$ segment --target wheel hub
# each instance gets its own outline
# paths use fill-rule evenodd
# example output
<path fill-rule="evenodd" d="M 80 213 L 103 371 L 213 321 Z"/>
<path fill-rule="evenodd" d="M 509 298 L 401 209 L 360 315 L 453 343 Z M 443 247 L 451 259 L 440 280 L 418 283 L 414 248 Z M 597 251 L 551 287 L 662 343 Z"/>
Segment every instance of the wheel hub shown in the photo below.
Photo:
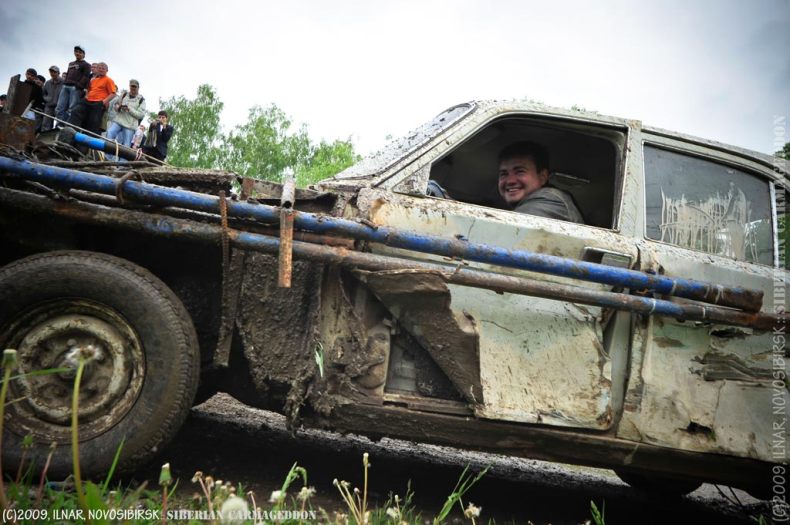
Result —
<path fill-rule="evenodd" d="M 13 382 L 13 394 L 20 400 L 14 404 L 15 417 L 9 421 L 10 426 L 25 433 L 33 433 L 39 441 L 43 438 L 59 441 L 68 439 L 75 378 L 81 362 L 83 367 L 78 398 L 78 410 L 80 439 L 89 439 L 113 427 L 134 404 L 142 388 L 144 373 L 144 357 L 139 339 L 129 325 L 116 313 L 101 305 L 81 301 L 48 305 L 27 316 L 15 331 L 20 374 L 57 369 L 58 373 L 47 373 L 40 375 L 24 375 Z"/>

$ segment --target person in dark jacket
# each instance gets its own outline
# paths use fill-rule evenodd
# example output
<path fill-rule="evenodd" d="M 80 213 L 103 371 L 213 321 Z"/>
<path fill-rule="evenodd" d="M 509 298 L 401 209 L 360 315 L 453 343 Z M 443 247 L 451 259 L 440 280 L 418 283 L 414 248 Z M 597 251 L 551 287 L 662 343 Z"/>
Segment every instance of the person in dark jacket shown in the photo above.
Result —
<path fill-rule="evenodd" d="M 87 93 L 91 77 L 91 67 L 89 63 L 84 60 L 85 52 L 81 45 L 74 46 L 75 61 L 70 62 L 68 68 L 60 94 L 57 102 L 55 115 L 60 121 L 65 122 L 69 120 L 72 111 Z"/>
<path fill-rule="evenodd" d="M 167 145 L 173 133 L 174 129 L 168 122 L 168 113 L 163 110 L 158 112 L 158 117 L 156 122 L 152 122 L 149 128 L 144 147 L 143 148 L 143 153 L 160 160 L 164 161 L 167 155 Z"/>
<path fill-rule="evenodd" d="M 44 101 L 42 88 L 44 81 L 39 78 L 37 71 L 33 68 L 28 68 L 26 71 L 24 84 L 31 86 L 30 97 L 30 104 L 29 108 L 32 110 L 43 111 L 44 107 Z M 28 119 L 36 121 L 36 130 L 39 131 L 40 121 L 40 117 L 32 111 L 28 111 L 23 116 Z"/>

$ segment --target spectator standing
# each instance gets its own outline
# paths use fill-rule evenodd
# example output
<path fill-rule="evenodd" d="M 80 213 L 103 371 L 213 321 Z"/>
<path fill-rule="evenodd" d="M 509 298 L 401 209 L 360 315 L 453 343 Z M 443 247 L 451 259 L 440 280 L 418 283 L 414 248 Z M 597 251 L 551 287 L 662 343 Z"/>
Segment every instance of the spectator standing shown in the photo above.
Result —
<path fill-rule="evenodd" d="M 58 67 L 54 65 L 49 68 L 51 78 L 47 80 L 43 87 L 43 96 L 45 104 L 44 111 L 47 116 L 43 120 L 42 131 L 46 131 L 52 129 L 54 121 L 51 117 L 55 115 L 55 111 L 61 90 L 63 86 L 63 80 L 60 75 L 60 71 Z"/>
<path fill-rule="evenodd" d="M 43 84 L 38 77 L 37 71 L 33 68 L 28 68 L 26 71 L 24 84 L 31 86 L 31 91 L 29 108 L 39 110 L 39 109 L 43 110 L 44 103 L 42 87 Z M 36 120 L 36 114 L 32 111 L 28 111 L 22 116 L 31 120 Z"/>
<path fill-rule="evenodd" d="M 139 82 L 132 78 L 129 82 L 129 91 L 124 90 L 120 93 L 114 105 L 115 115 L 111 123 L 106 137 L 111 140 L 115 140 L 126 147 L 130 147 L 136 129 L 145 115 L 146 109 L 146 105 L 144 97 L 139 92 Z"/>
<path fill-rule="evenodd" d="M 45 110 L 45 102 L 43 96 L 43 87 L 46 82 L 46 78 L 41 75 L 37 75 L 35 82 L 42 90 L 42 94 L 41 99 L 37 105 L 32 108 L 37 111 L 35 113 L 36 128 L 35 126 L 36 132 L 41 132 L 44 116 L 43 114 Z"/>
<path fill-rule="evenodd" d="M 58 119 L 63 122 L 69 121 L 71 113 L 84 96 L 89 85 L 90 79 L 90 65 L 84 60 L 85 52 L 81 45 L 74 46 L 75 61 L 70 62 L 67 69 L 61 91 L 57 101 L 55 114 Z"/>
<path fill-rule="evenodd" d="M 87 94 L 84 100 L 73 110 L 68 122 L 77 126 L 81 126 L 95 134 L 99 134 L 101 130 L 102 120 L 104 113 L 117 90 L 115 83 L 107 74 L 108 70 L 106 63 L 101 62 L 96 65 L 96 75 L 90 82 L 90 86 Z"/>
<path fill-rule="evenodd" d="M 160 160 L 164 161 L 167 155 L 167 144 L 172 136 L 174 129 L 168 122 L 168 113 L 163 110 L 158 112 L 157 122 L 151 122 L 146 139 L 146 144 L 143 148 L 143 153 Z"/>

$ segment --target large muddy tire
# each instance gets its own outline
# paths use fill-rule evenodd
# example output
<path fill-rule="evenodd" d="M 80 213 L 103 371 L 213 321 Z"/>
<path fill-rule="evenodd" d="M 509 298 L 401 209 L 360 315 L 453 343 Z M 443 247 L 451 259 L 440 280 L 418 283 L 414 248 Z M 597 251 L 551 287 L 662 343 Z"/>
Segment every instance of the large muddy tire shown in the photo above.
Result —
<path fill-rule="evenodd" d="M 88 476 L 103 476 L 110 467 L 119 444 L 123 443 L 119 469 L 128 471 L 150 460 L 177 432 L 191 408 L 199 377 L 199 351 L 194 326 L 183 304 L 165 284 L 147 270 L 122 259 L 94 252 L 62 251 L 28 257 L 0 269 L 0 348 L 18 349 L 16 374 L 55 368 L 72 369 L 61 373 L 16 378 L 10 382 L 8 399 L 16 401 L 6 406 L 2 447 L 3 467 L 6 473 L 16 472 L 22 457 L 22 439 L 29 434 L 34 439 L 33 449 L 25 455 L 37 462 L 39 473 L 52 442 L 58 443 L 47 474 L 50 479 L 63 478 L 72 472 L 70 424 L 72 397 L 76 366 L 81 358 L 86 359 L 79 395 L 79 447 L 82 473 Z"/>
<path fill-rule="evenodd" d="M 615 472 L 620 479 L 635 489 L 648 495 L 667 498 L 676 498 L 684 496 L 694 491 L 701 486 L 702 483 L 698 481 L 680 478 L 672 478 L 645 472 L 625 469 L 615 469 Z"/>

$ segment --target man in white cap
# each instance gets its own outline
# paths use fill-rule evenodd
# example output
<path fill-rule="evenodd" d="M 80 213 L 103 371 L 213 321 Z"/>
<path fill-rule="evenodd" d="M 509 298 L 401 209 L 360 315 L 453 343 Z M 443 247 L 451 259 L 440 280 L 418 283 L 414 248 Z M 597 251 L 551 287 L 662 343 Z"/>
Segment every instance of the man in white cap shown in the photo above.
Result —
<path fill-rule="evenodd" d="M 107 136 L 108 140 L 115 140 L 123 146 L 130 147 L 135 131 L 146 114 L 146 105 L 144 97 L 139 92 L 139 82 L 132 78 L 129 82 L 129 91 L 123 90 L 119 95 L 114 105 L 116 113 L 108 129 Z"/>
<path fill-rule="evenodd" d="M 53 65 L 49 69 L 49 73 L 51 78 L 46 81 L 43 87 L 44 113 L 49 116 L 44 118 L 42 127 L 42 131 L 50 130 L 53 126 L 53 120 L 51 117 L 55 115 L 55 110 L 58 102 L 59 96 L 63 83 L 58 66 Z"/>

